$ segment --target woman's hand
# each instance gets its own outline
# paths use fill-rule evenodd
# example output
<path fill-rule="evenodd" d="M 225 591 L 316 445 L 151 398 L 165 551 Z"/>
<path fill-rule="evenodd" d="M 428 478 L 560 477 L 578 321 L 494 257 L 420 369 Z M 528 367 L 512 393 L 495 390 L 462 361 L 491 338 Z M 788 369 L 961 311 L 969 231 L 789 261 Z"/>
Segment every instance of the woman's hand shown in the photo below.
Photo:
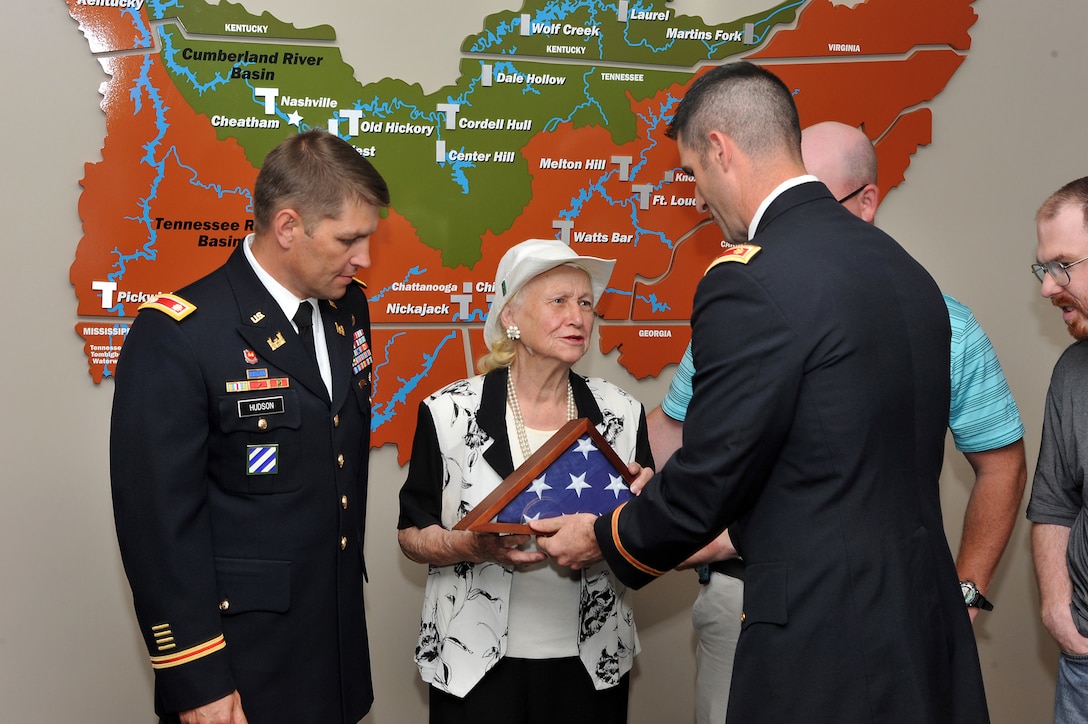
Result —
<path fill-rule="evenodd" d="M 398 540 L 405 555 L 413 561 L 438 566 L 452 565 L 463 562 L 477 563 L 491 561 L 507 567 L 516 567 L 536 563 L 548 557 L 541 551 L 521 551 L 520 547 L 530 541 L 531 535 L 504 535 L 448 530 L 438 525 L 432 525 L 422 529 L 412 527 L 398 531 Z"/>
<path fill-rule="evenodd" d="M 522 550 L 521 547 L 529 542 L 533 536 L 518 534 L 500 535 L 492 533 L 484 533 L 466 532 L 471 535 L 472 557 L 468 559 L 475 562 L 492 561 L 509 568 L 515 568 L 543 561 L 547 557 L 544 552 L 532 550 Z"/>

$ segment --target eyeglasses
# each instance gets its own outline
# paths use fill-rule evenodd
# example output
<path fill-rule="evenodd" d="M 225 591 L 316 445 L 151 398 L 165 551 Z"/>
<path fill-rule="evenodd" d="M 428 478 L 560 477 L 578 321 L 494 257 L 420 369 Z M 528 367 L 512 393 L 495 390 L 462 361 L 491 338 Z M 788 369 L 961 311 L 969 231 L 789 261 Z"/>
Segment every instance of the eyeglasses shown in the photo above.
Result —
<path fill-rule="evenodd" d="M 870 183 L 866 183 L 864 184 L 845 196 L 836 200 L 840 204 L 844 203 L 857 195 L 865 189 Z"/>
<path fill-rule="evenodd" d="M 1030 268 L 1041 284 L 1045 279 L 1047 273 L 1059 287 L 1066 287 L 1071 281 L 1069 272 L 1068 270 L 1074 266 L 1088 260 L 1088 257 L 1084 257 L 1075 261 L 1068 263 L 1064 263 L 1056 261 L 1052 261 L 1042 264 L 1032 264 Z"/>

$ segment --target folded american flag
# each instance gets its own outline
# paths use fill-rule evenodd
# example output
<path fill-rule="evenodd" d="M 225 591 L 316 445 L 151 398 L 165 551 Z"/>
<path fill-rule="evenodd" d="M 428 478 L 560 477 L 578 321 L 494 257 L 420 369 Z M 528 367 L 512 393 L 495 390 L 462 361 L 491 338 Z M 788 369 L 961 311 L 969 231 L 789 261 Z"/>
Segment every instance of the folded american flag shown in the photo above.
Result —
<path fill-rule="evenodd" d="M 513 500 L 500 510 L 496 520 L 502 523 L 525 523 L 531 520 L 576 513 L 604 514 L 633 497 L 627 483 L 589 435 L 583 435 L 567 448 Z"/>

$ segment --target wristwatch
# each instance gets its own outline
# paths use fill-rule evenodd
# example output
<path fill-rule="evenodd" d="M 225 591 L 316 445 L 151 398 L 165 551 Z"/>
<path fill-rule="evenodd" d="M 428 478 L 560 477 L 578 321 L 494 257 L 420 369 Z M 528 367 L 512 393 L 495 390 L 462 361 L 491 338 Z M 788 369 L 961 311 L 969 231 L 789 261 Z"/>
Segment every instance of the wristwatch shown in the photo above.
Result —
<path fill-rule="evenodd" d="M 960 582 L 960 586 L 966 606 L 971 607 L 975 607 L 987 611 L 993 610 L 993 604 L 988 600 L 984 596 L 978 589 L 974 582 L 965 580 Z"/>

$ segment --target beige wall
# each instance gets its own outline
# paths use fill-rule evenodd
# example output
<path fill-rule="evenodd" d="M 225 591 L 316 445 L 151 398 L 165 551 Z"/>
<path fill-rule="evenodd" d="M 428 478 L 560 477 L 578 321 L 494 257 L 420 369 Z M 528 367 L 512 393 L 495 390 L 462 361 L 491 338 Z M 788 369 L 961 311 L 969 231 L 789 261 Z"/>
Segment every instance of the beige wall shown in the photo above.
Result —
<path fill-rule="evenodd" d="M 81 232 L 77 206 L 84 163 L 98 160 L 104 125 L 96 89 L 104 77 L 61 0 L 6 3 L 0 38 L 5 136 L 0 142 L 4 216 L 13 222 L 0 242 L 0 297 L 5 345 L 0 388 L 4 414 L 0 448 L 0 702 L 4 721 L 150 722 L 150 677 L 113 536 L 106 448 L 112 384 L 94 385 L 85 370 L 82 342 L 74 332 L 76 301 L 67 276 Z M 1033 212 L 1044 197 L 1067 180 L 1088 173 L 1085 135 L 1088 2 L 979 0 L 970 57 L 934 104 L 934 144 L 917 153 L 904 186 L 890 194 L 877 220 L 926 264 L 946 291 L 971 306 L 994 342 L 1024 416 L 1030 470 L 1037 453 L 1043 401 L 1051 366 L 1068 341 L 1056 312 L 1041 300 L 1027 266 L 1033 259 Z M 300 3 L 289 0 L 253 0 L 245 4 L 254 11 L 270 10 L 301 25 L 329 22 L 340 30 L 345 55 L 363 81 L 389 76 L 420 80 L 428 91 L 452 80 L 460 39 L 481 27 L 481 15 L 516 4 L 499 0 Z M 379 701 L 367 721 L 382 724 L 425 721 L 425 695 L 411 664 L 424 571 L 400 557 L 395 545 L 395 495 L 403 476 L 390 449 L 372 456 L 368 598 Z M 980 616 L 976 628 L 994 722 L 1040 722 L 1049 718 L 1057 650 L 1039 623 L 1026 524 L 1021 518 L 990 595 L 998 608 Z M 692 638 L 688 618 L 696 587 L 691 574 L 670 574 L 636 596 L 643 649 L 633 683 L 632 723 L 688 722 L 691 710 Z M 949 452 L 944 479 L 946 519 L 954 547 L 972 475 L 962 456 Z M 614 360 L 597 354 L 581 371 L 611 377 L 651 406 L 660 401 L 665 382 L 636 383 Z M 677 0 L 675 8 L 738 14 L 770 3 Z"/>

